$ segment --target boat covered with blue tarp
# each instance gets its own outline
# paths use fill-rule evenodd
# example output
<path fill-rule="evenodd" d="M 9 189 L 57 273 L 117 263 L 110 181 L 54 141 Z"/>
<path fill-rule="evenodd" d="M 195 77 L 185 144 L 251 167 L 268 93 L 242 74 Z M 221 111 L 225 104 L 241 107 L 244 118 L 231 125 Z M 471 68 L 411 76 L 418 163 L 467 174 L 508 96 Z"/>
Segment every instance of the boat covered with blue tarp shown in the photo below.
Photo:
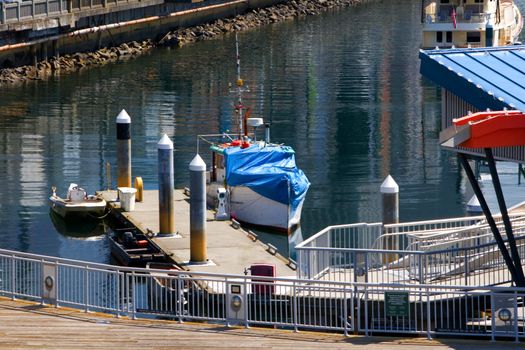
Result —
<path fill-rule="evenodd" d="M 292 210 L 295 210 L 303 201 L 310 184 L 310 183 L 303 171 L 297 168 L 295 160 L 295 152 L 291 147 L 278 145 L 267 145 L 264 143 L 255 143 L 246 148 L 236 147 L 225 148 L 223 153 L 225 158 L 226 182 L 229 186 L 246 186 L 262 196 L 286 205 L 290 205 Z"/>

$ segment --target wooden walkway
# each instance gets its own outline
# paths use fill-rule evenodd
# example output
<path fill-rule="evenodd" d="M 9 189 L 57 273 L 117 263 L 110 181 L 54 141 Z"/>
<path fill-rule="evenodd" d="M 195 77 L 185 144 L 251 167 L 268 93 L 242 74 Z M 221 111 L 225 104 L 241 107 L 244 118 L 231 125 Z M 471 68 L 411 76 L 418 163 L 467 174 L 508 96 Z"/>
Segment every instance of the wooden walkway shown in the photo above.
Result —
<path fill-rule="evenodd" d="M 236 349 L 357 349 L 377 350 L 398 349 L 408 350 L 424 349 L 524 349 L 523 345 L 510 342 L 492 342 L 485 340 L 469 340 L 453 339 L 429 340 L 422 338 L 367 337 L 359 336 L 344 337 L 340 334 L 305 332 L 295 333 L 291 331 L 259 328 L 227 328 L 221 325 L 212 325 L 193 323 L 179 323 L 171 321 L 118 318 L 96 313 L 89 313 L 67 308 L 44 307 L 37 304 L 0 298 L 0 349 L 124 349 L 128 350 L 139 349 Z"/>
<path fill-rule="evenodd" d="M 260 263 L 275 264 L 277 277 L 296 277 L 296 272 L 289 266 L 287 258 L 273 252 L 267 245 L 259 241 L 255 241 L 242 229 L 233 228 L 230 221 L 214 221 L 214 211 L 207 210 L 207 257 L 214 263 L 207 265 L 192 265 L 187 263 L 190 259 L 189 197 L 185 195 L 183 190 L 174 190 L 174 211 L 175 227 L 180 237 L 154 237 L 153 241 L 175 262 L 190 271 L 194 271 L 227 274 L 243 274 L 245 268 L 254 263 Z M 121 215 L 134 226 L 144 233 L 148 231 L 159 232 L 158 191 L 154 190 L 144 191 L 143 202 L 135 202 L 135 210 L 131 212 L 125 212 L 121 211 L 119 202 L 115 202 L 117 191 L 104 191 L 100 193 L 114 209 L 111 214 L 117 216 Z"/>

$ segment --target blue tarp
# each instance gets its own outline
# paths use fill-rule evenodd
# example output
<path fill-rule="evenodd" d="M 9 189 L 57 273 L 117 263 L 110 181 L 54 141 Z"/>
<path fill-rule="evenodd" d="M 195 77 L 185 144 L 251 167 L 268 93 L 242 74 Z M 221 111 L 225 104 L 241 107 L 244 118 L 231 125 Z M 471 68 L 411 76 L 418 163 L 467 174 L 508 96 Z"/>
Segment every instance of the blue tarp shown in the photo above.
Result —
<path fill-rule="evenodd" d="M 268 198 L 287 205 L 290 204 L 294 210 L 302 201 L 310 185 L 310 183 L 303 171 L 296 167 L 294 150 L 287 146 L 262 146 L 255 144 L 247 148 L 233 147 L 224 150 L 224 156 L 226 168 L 226 183 L 230 186 L 246 186 L 261 195 Z"/>

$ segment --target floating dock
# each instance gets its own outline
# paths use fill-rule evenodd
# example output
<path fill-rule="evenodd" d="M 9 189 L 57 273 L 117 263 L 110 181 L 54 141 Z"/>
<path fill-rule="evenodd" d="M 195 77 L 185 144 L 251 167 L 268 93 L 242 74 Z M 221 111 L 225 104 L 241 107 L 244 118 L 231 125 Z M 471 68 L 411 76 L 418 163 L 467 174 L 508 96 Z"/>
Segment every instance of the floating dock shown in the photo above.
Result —
<path fill-rule="evenodd" d="M 189 199 L 184 190 L 174 190 L 174 213 L 176 236 L 168 236 L 162 237 L 154 234 L 159 232 L 159 206 L 157 190 L 145 190 L 142 202 L 136 202 L 134 211 L 126 212 L 121 209 L 117 197 L 117 191 L 104 191 L 98 192 L 108 203 L 111 209 L 110 215 L 118 221 L 136 228 L 141 233 L 152 236 L 151 238 L 173 262 L 189 271 L 194 271 L 227 274 L 242 274 L 253 264 L 271 264 L 276 266 L 276 277 L 296 277 L 295 264 L 287 258 L 279 254 L 273 246 L 265 244 L 258 240 L 256 236 L 240 227 L 239 228 L 230 221 L 215 221 L 214 216 L 214 211 L 208 209 L 206 214 L 207 254 L 210 261 L 208 264 L 189 264 L 190 256 L 190 210 Z"/>

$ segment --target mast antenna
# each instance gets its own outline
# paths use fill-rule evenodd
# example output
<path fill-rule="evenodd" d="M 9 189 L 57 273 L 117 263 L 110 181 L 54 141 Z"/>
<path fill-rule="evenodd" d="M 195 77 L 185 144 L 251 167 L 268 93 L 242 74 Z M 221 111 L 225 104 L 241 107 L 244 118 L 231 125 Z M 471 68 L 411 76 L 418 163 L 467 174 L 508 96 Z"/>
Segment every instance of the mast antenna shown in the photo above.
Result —
<path fill-rule="evenodd" d="M 249 87 L 244 85 L 244 81 L 241 77 L 240 64 L 240 59 L 238 37 L 237 32 L 235 32 L 236 59 L 237 73 L 236 87 L 236 91 L 230 91 L 233 92 L 237 92 L 238 100 L 234 106 L 238 121 L 239 139 L 247 132 L 245 125 L 244 127 L 245 111 L 246 107 L 244 106 L 242 96 L 243 92 L 250 92 Z"/>

